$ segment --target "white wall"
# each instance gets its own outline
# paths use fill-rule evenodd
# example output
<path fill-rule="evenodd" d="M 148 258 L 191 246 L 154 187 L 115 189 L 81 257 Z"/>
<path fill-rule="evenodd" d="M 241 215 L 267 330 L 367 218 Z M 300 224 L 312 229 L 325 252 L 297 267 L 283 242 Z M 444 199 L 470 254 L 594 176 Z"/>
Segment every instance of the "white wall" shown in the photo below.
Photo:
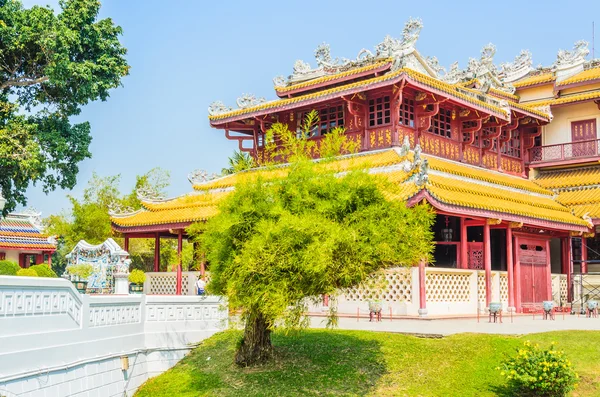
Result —
<path fill-rule="evenodd" d="M 542 145 L 547 145 L 565 143 L 571 142 L 571 122 L 590 119 L 596 119 L 596 125 L 598 130 L 600 127 L 600 111 L 595 103 L 590 102 L 552 108 L 552 112 L 554 117 L 552 121 L 547 125 L 543 127 L 542 140 Z"/>
<path fill-rule="evenodd" d="M 80 295 L 67 280 L 2 276 L 0 280 L 0 396 L 123 396 L 124 390 L 130 396 L 145 380 L 170 368 L 190 350 L 190 346 L 227 327 L 227 311 L 219 297 L 130 295 L 126 296 L 98 296 Z M 129 370 L 121 370 L 121 356 L 129 356 Z"/>

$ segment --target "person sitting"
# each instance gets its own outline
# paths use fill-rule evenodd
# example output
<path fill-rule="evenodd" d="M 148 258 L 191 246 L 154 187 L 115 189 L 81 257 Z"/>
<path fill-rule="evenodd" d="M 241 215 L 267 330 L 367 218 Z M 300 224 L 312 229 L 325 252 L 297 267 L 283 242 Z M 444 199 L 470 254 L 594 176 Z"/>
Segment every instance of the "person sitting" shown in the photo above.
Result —
<path fill-rule="evenodd" d="M 202 276 L 196 281 L 197 295 L 205 295 L 206 280 L 205 282 L 204 277 L 205 276 Z"/>

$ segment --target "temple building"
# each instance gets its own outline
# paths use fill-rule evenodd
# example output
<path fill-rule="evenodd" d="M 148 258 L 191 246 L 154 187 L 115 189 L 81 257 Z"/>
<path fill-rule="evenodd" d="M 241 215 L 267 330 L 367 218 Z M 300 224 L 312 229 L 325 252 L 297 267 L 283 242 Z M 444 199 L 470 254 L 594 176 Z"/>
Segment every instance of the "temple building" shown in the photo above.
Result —
<path fill-rule="evenodd" d="M 316 68 L 301 60 L 295 62 L 291 76 L 274 78 L 276 99 L 270 101 L 247 94 L 238 99 L 236 110 L 216 101 L 209 109 L 210 126 L 223 131 L 227 139 L 238 141 L 239 150 L 250 153 L 260 165 L 265 156 L 266 133 L 274 123 L 286 123 L 292 131 L 298 131 L 306 113 L 316 109 L 320 122 L 309 132 L 314 143 L 312 155 L 318 163 L 320 140 L 334 127 L 343 127 L 348 138 L 358 144 L 359 153 L 347 154 L 324 166 L 340 172 L 358 169 L 384 174 L 401 187 L 401 199 L 411 206 L 426 202 L 438 212 L 434 228 L 436 244 L 433 264 L 413 264 L 413 268 L 390 269 L 387 273 L 388 287 L 375 297 L 387 301 L 390 312 L 409 315 L 473 314 L 494 302 L 501 302 L 504 308 L 520 312 L 549 299 L 562 306 L 574 299 L 573 274 L 590 270 L 597 245 L 595 233 L 600 221 L 600 174 L 597 127 L 600 111 L 600 62 L 586 60 L 588 43 L 578 42 L 572 51 L 560 51 L 553 66 L 534 69 L 531 53 L 523 50 L 511 64 L 494 65 L 495 46 L 485 45 L 478 59 L 470 59 L 464 70 L 455 62 L 446 72 L 435 57 L 424 57 L 415 47 L 422 25 L 420 20 L 409 19 L 399 39 L 387 37 L 371 51 L 363 48 L 355 59 L 334 58 L 328 45 L 322 44 L 315 50 Z M 265 178 L 285 176 L 286 166 L 274 170 L 260 168 L 213 178 L 202 172 L 193 172 L 189 178 L 195 192 L 172 199 L 152 197 L 142 200 L 143 208 L 136 212 L 112 214 L 113 228 L 127 238 L 150 237 L 157 239 L 156 270 L 160 238 L 185 238 L 185 228 L 193 222 L 204 221 L 217 213 L 219 201 L 241 181 L 259 175 Z M 374 296 L 358 287 L 341 295 L 340 312 L 354 312 Z M 180 266 L 176 292 L 181 292 L 182 279 Z"/>
<path fill-rule="evenodd" d="M 27 210 L 19 213 L 9 213 L 7 216 L 0 219 L 0 260 L 10 260 L 19 264 L 22 268 L 26 268 L 32 265 L 44 263 L 51 265 L 51 256 L 56 250 L 56 242 L 54 238 L 44 233 L 40 214 L 34 210 Z"/>

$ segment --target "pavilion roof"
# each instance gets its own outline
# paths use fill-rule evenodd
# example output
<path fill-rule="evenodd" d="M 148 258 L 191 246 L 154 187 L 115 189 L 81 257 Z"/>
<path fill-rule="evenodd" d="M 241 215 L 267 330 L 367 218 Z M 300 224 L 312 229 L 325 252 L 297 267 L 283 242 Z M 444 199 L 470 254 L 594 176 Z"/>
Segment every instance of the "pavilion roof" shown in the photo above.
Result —
<path fill-rule="evenodd" d="M 560 170 L 542 171 L 534 181 L 538 184 L 552 190 L 558 195 L 556 201 L 572 209 L 575 215 L 582 217 L 587 216 L 596 220 L 596 222 L 600 222 L 600 166 L 594 164 L 594 166 Z"/>
<path fill-rule="evenodd" d="M 544 84 L 548 84 L 553 83 L 556 79 L 556 75 L 552 72 L 547 72 L 545 73 L 530 75 L 522 79 L 512 83 L 515 88 L 520 88 L 527 87 L 535 85 Z"/>
<path fill-rule="evenodd" d="M 595 67 L 583 71 L 576 74 L 570 77 L 556 83 L 556 86 L 563 86 L 583 82 L 600 79 L 600 67 Z"/>
<path fill-rule="evenodd" d="M 56 250 L 56 244 L 52 238 L 42 232 L 42 228 L 39 222 L 39 214 L 30 211 L 22 213 L 11 213 L 0 220 L 0 248 L 15 249 L 53 250 Z"/>
<path fill-rule="evenodd" d="M 554 192 L 530 180 L 427 155 L 422 155 L 396 148 L 373 152 L 344 156 L 332 161 L 322 162 L 323 169 L 335 173 L 341 173 L 354 170 L 367 170 L 371 173 L 385 175 L 390 181 L 399 186 L 399 192 L 387 192 L 388 198 L 412 202 L 427 200 L 438 210 L 467 216 L 493 218 L 545 227 L 569 230 L 587 231 L 589 222 L 573 214 L 570 208 L 555 199 Z M 268 180 L 284 178 L 289 171 L 287 165 L 242 172 L 194 185 L 196 192 L 161 202 L 144 202 L 144 208 L 134 213 L 120 216 L 112 216 L 112 222 L 123 232 L 129 227 L 163 224 L 188 223 L 206 220 L 218 213 L 218 205 L 236 185 L 259 177 Z"/>

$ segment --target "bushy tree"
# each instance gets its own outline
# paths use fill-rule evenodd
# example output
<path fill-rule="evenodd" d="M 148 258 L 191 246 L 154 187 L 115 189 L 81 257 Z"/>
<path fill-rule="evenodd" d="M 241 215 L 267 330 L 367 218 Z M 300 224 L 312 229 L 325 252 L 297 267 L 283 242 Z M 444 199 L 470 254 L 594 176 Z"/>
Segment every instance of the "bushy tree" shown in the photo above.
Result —
<path fill-rule="evenodd" d="M 87 122 L 72 124 L 69 118 L 80 113 L 81 107 L 94 100 L 107 100 L 110 90 L 119 86 L 123 77 L 128 74 L 129 67 L 125 58 L 126 50 L 118 40 L 123 30 L 109 19 L 97 19 L 101 3 L 97 0 L 60 0 L 61 11 L 56 13 L 48 7 L 35 6 L 26 10 L 18 0 L 0 0 L 0 188 L 6 200 L 5 213 L 14 209 L 17 203 L 26 204 L 24 193 L 30 183 L 41 183 L 46 192 L 58 187 L 71 188 L 75 185 L 79 162 L 90 156 L 89 145 L 91 141 L 90 126 Z"/>
<path fill-rule="evenodd" d="M 307 297 L 315 297 L 359 284 L 375 271 L 385 268 L 402 265 L 409 266 L 429 257 L 432 249 L 431 229 L 433 214 L 429 207 L 420 205 L 410 209 L 404 203 L 386 199 L 398 189 L 384 178 L 371 175 L 364 171 L 351 172 L 341 176 L 307 160 L 308 154 L 297 149 L 306 143 L 290 143 L 294 160 L 286 178 L 268 181 L 258 178 L 236 186 L 235 191 L 219 206 L 220 213 L 205 224 L 200 223 L 190 226 L 188 233 L 198 238 L 210 264 L 211 282 L 207 285 L 211 292 L 227 296 L 231 310 L 240 310 L 245 323 L 244 335 L 236 355 L 238 365 L 249 365 L 266 360 L 273 354 L 270 335 L 272 329 L 279 323 L 296 326 L 301 323 Z M 292 134 L 285 125 L 276 125 L 278 133 L 287 135 L 288 142 L 292 142 Z M 293 136 L 299 140 L 306 138 Z"/>
<path fill-rule="evenodd" d="M 245 170 L 249 169 L 255 166 L 254 160 L 250 154 L 243 152 L 239 151 L 235 151 L 233 155 L 228 158 L 229 167 L 221 169 L 221 173 L 224 175 L 228 175 Z"/>

